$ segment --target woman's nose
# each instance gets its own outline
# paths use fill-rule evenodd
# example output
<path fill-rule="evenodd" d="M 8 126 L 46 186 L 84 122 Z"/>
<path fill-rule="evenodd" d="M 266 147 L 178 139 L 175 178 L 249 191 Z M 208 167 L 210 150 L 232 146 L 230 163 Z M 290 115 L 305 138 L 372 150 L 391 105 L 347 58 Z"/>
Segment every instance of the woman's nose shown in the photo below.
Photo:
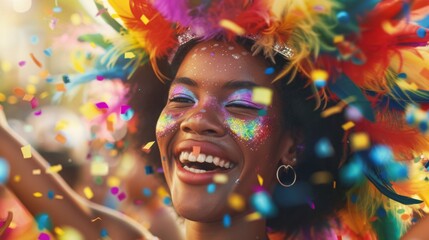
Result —
<path fill-rule="evenodd" d="M 187 133 L 191 133 L 199 135 L 205 135 L 215 137 L 219 137 L 224 135 L 226 131 L 221 119 L 222 115 L 219 110 L 215 109 L 207 108 L 199 108 L 189 113 L 189 114 L 180 125 L 181 130 Z"/>

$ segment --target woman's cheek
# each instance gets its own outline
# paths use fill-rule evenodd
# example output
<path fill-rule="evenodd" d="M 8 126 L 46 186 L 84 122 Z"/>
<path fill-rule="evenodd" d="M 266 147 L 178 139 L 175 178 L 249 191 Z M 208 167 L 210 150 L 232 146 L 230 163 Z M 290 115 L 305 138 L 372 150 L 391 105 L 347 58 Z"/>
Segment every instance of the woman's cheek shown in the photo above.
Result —
<path fill-rule="evenodd" d="M 156 134 L 157 138 L 161 138 L 166 136 L 167 135 L 172 133 L 177 130 L 179 125 L 177 119 L 183 114 L 181 113 L 177 114 L 173 114 L 162 112 L 157 122 L 156 129 Z"/>
<path fill-rule="evenodd" d="M 271 122 L 272 120 L 268 117 L 258 117 L 254 119 L 247 120 L 234 117 L 230 116 L 226 118 L 226 123 L 227 127 L 232 134 L 236 138 L 240 141 L 244 143 L 253 150 L 255 150 L 267 139 L 271 132 Z"/>

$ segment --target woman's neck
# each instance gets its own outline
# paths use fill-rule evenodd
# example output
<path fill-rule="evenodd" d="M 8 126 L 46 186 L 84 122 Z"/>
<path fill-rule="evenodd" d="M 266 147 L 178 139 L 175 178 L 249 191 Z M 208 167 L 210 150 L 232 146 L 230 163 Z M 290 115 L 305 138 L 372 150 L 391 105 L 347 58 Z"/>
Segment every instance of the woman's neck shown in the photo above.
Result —
<path fill-rule="evenodd" d="M 198 222 L 187 220 L 185 221 L 186 231 L 186 239 L 205 240 L 243 239 L 247 239 L 268 240 L 265 227 L 266 225 L 265 220 L 250 221 L 246 221 L 243 216 L 238 216 L 240 217 L 233 218 L 231 226 L 227 227 L 223 226 L 222 222 Z"/>

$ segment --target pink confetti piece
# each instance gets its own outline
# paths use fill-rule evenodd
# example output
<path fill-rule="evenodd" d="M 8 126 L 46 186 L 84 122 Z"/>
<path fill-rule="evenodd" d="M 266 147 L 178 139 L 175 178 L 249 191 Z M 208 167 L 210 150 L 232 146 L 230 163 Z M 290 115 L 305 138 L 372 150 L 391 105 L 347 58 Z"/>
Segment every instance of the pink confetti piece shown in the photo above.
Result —
<path fill-rule="evenodd" d="M 39 103 L 38 99 L 34 97 L 30 102 L 32 109 L 34 109 L 38 107 Z"/>
<path fill-rule="evenodd" d="M 58 21 L 58 19 L 56 18 L 52 18 L 49 23 L 49 28 L 52 30 L 54 30 Z"/>
<path fill-rule="evenodd" d="M 105 109 L 109 108 L 106 102 L 99 102 L 95 104 L 97 108 L 101 109 Z"/>
<path fill-rule="evenodd" d="M 104 79 L 104 77 L 100 75 L 97 75 L 96 78 L 96 80 L 101 81 L 105 80 Z"/>
<path fill-rule="evenodd" d="M 35 112 L 34 113 L 35 116 L 40 116 L 42 114 L 42 110 L 40 110 Z"/>
<path fill-rule="evenodd" d="M 126 198 L 126 194 L 123 192 L 121 192 L 118 196 L 118 200 L 122 201 L 123 200 Z"/>
<path fill-rule="evenodd" d="M 25 66 L 26 62 L 27 61 L 19 61 L 18 65 L 21 67 Z"/>
<path fill-rule="evenodd" d="M 122 105 L 120 109 L 121 109 L 121 114 L 125 114 L 131 107 L 128 105 Z"/>

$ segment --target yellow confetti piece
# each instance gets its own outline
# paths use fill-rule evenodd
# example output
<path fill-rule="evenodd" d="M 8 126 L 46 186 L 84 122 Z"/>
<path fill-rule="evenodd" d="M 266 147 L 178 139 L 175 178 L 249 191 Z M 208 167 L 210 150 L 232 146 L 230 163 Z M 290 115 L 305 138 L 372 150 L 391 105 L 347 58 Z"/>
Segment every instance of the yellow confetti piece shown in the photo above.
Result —
<path fill-rule="evenodd" d="M 6 101 L 6 95 L 2 93 L 0 93 L 0 102 L 2 102 Z"/>
<path fill-rule="evenodd" d="M 62 195 L 55 195 L 56 196 L 53 198 L 58 199 L 60 200 L 64 198 Z"/>
<path fill-rule="evenodd" d="M 310 178 L 310 180 L 313 184 L 317 185 L 318 184 L 325 184 L 330 183 L 333 181 L 333 177 L 332 174 L 326 171 L 319 171 L 314 173 L 313 173 Z"/>
<path fill-rule="evenodd" d="M 90 172 L 92 176 L 104 176 L 108 175 L 109 169 L 109 165 L 105 162 L 100 162 L 96 161 L 91 163 Z"/>
<path fill-rule="evenodd" d="M 87 199 L 92 199 L 94 195 L 93 192 L 90 187 L 89 188 L 88 186 L 83 189 L 84 194 Z"/>
<path fill-rule="evenodd" d="M 113 149 L 109 151 L 109 156 L 114 157 L 116 157 L 118 154 L 119 153 L 117 149 Z"/>
<path fill-rule="evenodd" d="M 117 120 L 117 118 L 115 113 L 113 113 L 109 115 L 107 119 L 107 130 L 111 132 L 115 131 L 114 126 Z"/>
<path fill-rule="evenodd" d="M 49 93 L 45 91 L 46 92 L 42 92 L 39 96 L 40 99 L 43 99 L 49 96 Z"/>
<path fill-rule="evenodd" d="M 344 41 L 344 35 L 336 35 L 335 37 L 334 35 L 333 42 L 335 43 L 339 43 L 343 41 Z"/>
<path fill-rule="evenodd" d="M 131 59 L 135 58 L 135 54 L 132 52 L 125 52 L 124 57 L 126 59 Z"/>
<path fill-rule="evenodd" d="M 84 73 L 85 71 L 85 70 L 81 63 L 77 57 L 73 57 L 72 59 L 72 63 L 73 67 L 76 71 L 80 73 Z"/>
<path fill-rule="evenodd" d="M 55 227 L 54 230 L 54 231 L 56 234 L 62 236 L 60 235 L 64 235 L 64 230 L 63 229 L 59 227 Z"/>
<path fill-rule="evenodd" d="M 245 207 L 245 201 L 242 196 L 236 193 L 232 193 L 228 198 L 228 203 L 231 208 L 237 211 L 243 211 Z"/>
<path fill-rule="evenodd" d="M 55 127 L 55 131 L 60 131 L 65 129 L 69 126 L 69 122 L 66 120 L 60 120 L 56 123 Z"/>
<path fill-rule="evenodd" d="M 356 124 L 351 121 L 349 121 L 345 123 L 342 125 L 343 130 L 346 131 L 354 127 L 355 125 Z"/>
<path fill-rule="evenodd" d="M 71 227 L 65 226 L 61 229 L 63 229 L 63 233 L 62 235 L 58 235 L 57 238 L 59 240 L 83 240 L 85 239 L 79 231 Z"/>
<path fill-rule="evenodd" d="M 27 101 L 27 102 L 31 101 L 34 97 L 34 95 L 26 94 L 25 94 L 23 98 L 23 101 Z"/>
<path fill-rule="evenodd" d="M 365 133 L 361 132 L 359 133 L 355 133 L 351 135 L 351 147 L 353 151 L 359 151 L 368 149 L 370 146 L 370 141 L 369 136 Z"/>
<path fill-rule="evenodd" d="M 228 182 L 228 176 L 225 174 L 218 173 L 214 175 L 213 180 L 215 183 L 220 184 L 224 184 Z"/>
<path fill-rule="evenodd" d="M 120 178 L 113 176 L 109 176 L 111 177 L 108 177 L 107 181 L 107 185 L 110 187 L 112 187 L 119 186 L 120 184 Z"/>
<path fill-rule="evenodd" d="M 150 20 L 143 14 L 140 19 L 146 26 L 148 24 Z"/>
<path fill-rule="evenodd" d="M 246 30 L 237 24 L 227 19 L 222 19 L 221 21 L 220 19 L 219 25 L 224 28 L 233 32 L 238 35 L 244 35 Z"/>
<path fill-rule="evenodd" d="M 397 31 L 395 27 L 388 21 L 387 20 L 382 22 L 382 27 L 385 32 L 391 35 L 395 33 Z"/>
<path fill-rule="evenodd" d="M 81 106 L 79 110 L 84 117 L 88 120 L 91 120 L 97 117 L 101 114 L 100 110 L 92 103 L 87 103 L 82 106 Z"/>
<path fill-rule="evenodd" d="M 333 181 L 333 188 L 336 189 L 336 181 Z"/>
<path fill-rule="evenodd" d="M 82 23 L 82 19 L 80 14 L 76 13 L 75 13 L 71 15 L 70 20 L 72 24 L 76 26 L 81 24 Z"/>
<path fill-rule="evenodd" d="M 10 223 L 9 228 L 14 229 L 17 227 L 17 223 L 15 222 L 11 222 L 11 225 Z"/>
<path fill-rule="evenodd" d="M 55 136 L 55 140 L 60 143 L 63 144 L 65 144 L 67 142 L 67 138 L 63 135 L 60 133 L 59 133 Z"/>
<path fill-rule="evenodd" d="M 40 175 L 41 173 L 41 169 L 33 169 L 32 172 L 33 175 Z"/>
<path fill-rule="evenodd" d="M 259 174 L 257 175 L 258 181 L 261 187 L 263 184 L 263 180 L 262 176 L 260 176 Z"/>
<path fill-rule="evenodd" d="M 45 79 L 50 75 L 49 71 L 47 70 L 42 70 L 39 74 L 40 78 Z"/>
<path fill-rule="evenodd" d="M 407 81 L 403 80 L 396 82 L 399 87 L 404 90 L 418 90 L 418 86 L 413 82 L 414 83 L 408 83 Z"/>
<path fill-rule="evenodd" d="M 32 157 L 31 148 L 31 146 L 30 145 L 26 145 L 26 146 L 21 147 L 21 151 L 24 159 L 27 159 Z"/>
<path fill-rule="evenodd" d="M 15 175 L 13 179 L 15 183 L 16 182 L 20 182 L 21 178 L 21 176 L 19 175 Z"/>
<path fill-rule="evenodd" d="M 273 94 L 271 89 L 263 87 L 255 87 L 253 88 L 252 101 L 254 101 L 256 103 L 267 105 L 267 106 L 271 104 L 272 100 L 272 94 Z"/>
<path fill-rule="evenodd" d="M 321 117 L 325 118 L 330 116 L 336 114 L 340 113 L 342 111 L 342 107 L 336 106 L 332 106 L 334 107 L 331 107 L 325 110 L 321 113 Z"/>
<path fill-rule="evenodd" d="M 149 153 L 152 146 L 154 145 L 155 141 L 152 141 L 147 143 L 142 147 L 142 151 L 147 152 L 145 153 Z"/>
<path fill-rule="evenodd" d="M 37 92 L 37 90 L 35 86 L 33 85 L 27 85 L 26 88 L 27 93 L 33 95 Z"/>
<path fill-rule="evenodd" d="M 34 75 L 33 75 L 29 77 L 29 82 L 32 84 L 38 84 L 39 82 L 39 77 Z M 33 90 L 28 88 L 31 86 L 32 86 L 31 89 L 33 86 L 35 91 L 36 89 L 34 85 L 31 85 L 27 86 L 27 92 L 31 94 L 35 94 L 35 92 L 30 91 Z"/>
<path fill-rule="evenodd" d="M 2 71 L 6 73 L 10 71 L 12 68 L 12 64 L 9 62 L 2 62 L 1 67 Z"/>
<path fill-rule="evenodd" d="M 47 174 L 56 173 L 60 172 L 62 170 L 62 166 L 61 164 L 57 164 L 57 165 L 50 166 L 46 171 Z"/>
<path fill-rule="evenodd" d="M 163 187 L 158 187 L 157 191 L 157 195 L 162 198 L 169 196 L 169 195 L 165 188 Z"/>
<path fill-rule="evenodd" d="M 17 97 L 16 97 L 12 95 L 8 97 L 7 102 L 12 105 L 17 103 L 18 101 Z"/>
<path fill-rule="evenodd" d="M 39 192 L 35 192 L 34 191 L 33 196 L 39 198 L 43 196 L 43 194 Z"/>
<path fill-rule="evenodd" d="M 254 213 L 251 213 L 247 215 L 246 214 L 245 220 L 248 221 L 254 221 L 260 219 L 261 219 L 262 216 L 257 212 L 252 212 Z"/>
<path fill-rule="evenodd" d="M 313 81 L 320 80 L 325 80 L 325 81 L 327 80 L 329 76 L 327 71 L 320 69 L 316 69 L 311 72 L 311 77 Z"/>

